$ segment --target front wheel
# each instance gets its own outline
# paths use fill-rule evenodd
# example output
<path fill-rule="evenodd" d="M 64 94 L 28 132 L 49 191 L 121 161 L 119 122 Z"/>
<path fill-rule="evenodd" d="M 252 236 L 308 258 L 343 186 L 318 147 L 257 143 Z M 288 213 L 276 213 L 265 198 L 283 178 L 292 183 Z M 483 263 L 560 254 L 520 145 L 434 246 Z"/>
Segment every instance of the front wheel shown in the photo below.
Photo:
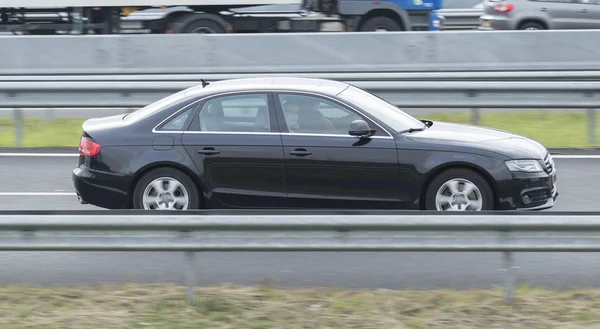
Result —
<path fill-rule="evenodd" d="M 199 208 L 200 200 L 198 189 L 192 180 L 185 174 L 178 170 L 170 168 L 159 168 L 151 171 L 146 174 L 140 179 L 135 188 L 133 198 L 133 205 L 135 209 L 154 210 L 182 210 L 195 209 Z"/>
<path fill-rule="evenodd" d="M 491 188 L 484 178 L 474 171 L 467 169 L 451 169 L 442 173 L 435 177 L 428 188 L 426 195 L 426 210 L 449 211 L 473 211 L 492 210 L 494 206 L 493 193 Z"/>

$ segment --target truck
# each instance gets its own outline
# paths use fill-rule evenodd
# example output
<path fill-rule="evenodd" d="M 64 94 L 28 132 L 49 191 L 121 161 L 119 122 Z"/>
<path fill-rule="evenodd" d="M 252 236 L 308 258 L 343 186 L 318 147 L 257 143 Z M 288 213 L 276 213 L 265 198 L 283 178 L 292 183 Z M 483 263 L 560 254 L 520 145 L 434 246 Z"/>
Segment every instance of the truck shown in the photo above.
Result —
<path fill-rule="evenodd" d="M 346 32 L 377 31 L 440 31 L 443 25 L 443 17 L 436 12 L 442 8 L 442 0 L 2 0 L 0 10 L 0 33 L 44 35 L 61 34 L 108 34 L 141 33 L 163 34 L 170 33 L 251 33 L 308 32 L 331 31 L 332 24 L 339 27 L 332 30 Z"/>

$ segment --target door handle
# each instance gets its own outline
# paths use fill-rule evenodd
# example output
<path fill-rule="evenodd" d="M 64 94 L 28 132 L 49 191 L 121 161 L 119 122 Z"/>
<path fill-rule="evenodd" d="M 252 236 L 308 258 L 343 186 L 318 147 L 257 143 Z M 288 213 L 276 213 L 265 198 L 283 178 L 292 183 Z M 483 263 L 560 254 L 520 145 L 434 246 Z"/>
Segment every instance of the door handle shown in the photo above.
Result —
<path fill-rule="evenodd" d="M 541 8 L 540 11 L 545 12 L 549 11 L 548 10 L 547 8 Z"/>
<path fill-rule="evenodd" d="M 589 11 L 586 9 L 582 9 L 581 11 L 582 13 L 586 13 Z"/>
<path fill-rule="evenodd" d="M 291 155 L 302 156 L 310 155 L 313 154 L 305 149 L 295 149 L 295 150 L 290 152 L 289 154 Z"/>
<path fill-rule="evenodd" d="M 206 147 L 201 150 L 198 150 L 197 153 L 200 154 L 210 155 L 219 154 L 220 152 L 216 150 L 212 147 Z"/>

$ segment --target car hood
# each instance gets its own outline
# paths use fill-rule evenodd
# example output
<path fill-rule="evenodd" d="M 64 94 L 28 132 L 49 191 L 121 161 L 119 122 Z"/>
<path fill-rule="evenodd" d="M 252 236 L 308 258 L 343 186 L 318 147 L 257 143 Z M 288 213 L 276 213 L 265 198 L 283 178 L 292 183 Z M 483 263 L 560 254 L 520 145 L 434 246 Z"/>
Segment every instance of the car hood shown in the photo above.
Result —
<path fill-rule="evenodd" d="M 547 155 L 547 150 L 543 145 L 536 141 L 523 136 L 505 131 L 495 129 L 469 125 L 438 122 L 434 122 L 432 126 L 423 131 L 404 135 L 412 140 L 423 143 L 429 143 L 440 146 L 443 145 L 452 149 L 454 146 L 458 151 L 469 147 L 472 151 L 480 150 L 504 155 L 510 158 L 529 158 L 542 159 Z"/>

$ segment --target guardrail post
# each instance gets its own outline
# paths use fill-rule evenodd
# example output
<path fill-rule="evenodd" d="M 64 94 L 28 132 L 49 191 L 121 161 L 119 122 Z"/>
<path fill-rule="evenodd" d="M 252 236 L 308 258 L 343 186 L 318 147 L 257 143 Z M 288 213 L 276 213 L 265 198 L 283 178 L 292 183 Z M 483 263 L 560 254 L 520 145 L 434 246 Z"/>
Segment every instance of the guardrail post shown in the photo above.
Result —
<path fill-rule="evenodd" d="M 52 108 L 48 108 L 45 112 L 45 118 L 47 123 L 52 123 L 52 122 L 54 118 L 54 111 L 56 111 Z"/>
<path fill-rule="evenodd" d="M 503 252 L 503 259 L 505 275 L 505 300 L 508 305 L 512 304 L 514 291 L 514 275 L 513 270 L 514 268 L 513 263 L 514 265 L 513 252 Z"/>
<path fill-rule="evenodd" d="M 471 111 L 471 121 L 473 125 L 480 125 L 480 112 L 478 108 L 472 108 Z"/>
<path fill-rule="evenodd" d="M 589 144 L 591 145 L 595 145 L 596 141 L 596 113 L 595 109 L 588 109 L 588 126 Z"/>
<path fill-rule="evenodd" d="M 23 131 L 24 129 L 23 114 L 21 109 L 14 109 L 14 113 L 13 120 L 15 136 L 15 142 L 16 146 L 23 146 Z"/>
<path fill-rule="evenodd" d="M 195 277 L 195 252 L 186 251 L 185 254 L 185 279 L 186 283 L 187 291 L 188 302 L 192 303 L 195 302 L 195 284 L 196 286 Z"/>

